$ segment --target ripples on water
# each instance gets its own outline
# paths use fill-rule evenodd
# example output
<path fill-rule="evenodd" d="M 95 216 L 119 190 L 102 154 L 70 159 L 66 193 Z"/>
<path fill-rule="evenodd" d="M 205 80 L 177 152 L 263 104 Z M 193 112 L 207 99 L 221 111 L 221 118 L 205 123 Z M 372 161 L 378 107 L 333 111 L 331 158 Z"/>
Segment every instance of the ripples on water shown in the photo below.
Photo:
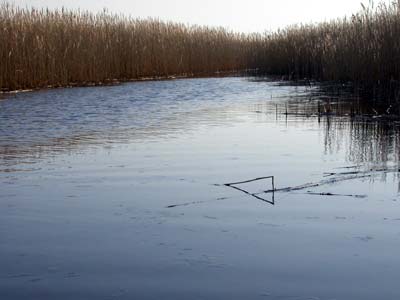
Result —
<path fill-rule="evenodd" d="M 0 299 L 23 299 L 29 296 L 44 299 L 158 299 L 217 299 L 398 299 L 397 272 L 400 267 L 397 254 L 400 243 L 397 172 L 399 157 L 399 125 L 396 120 L 389 121 L 353 116 L 356 101 L 347 94 L 333 96 L 314 86 L 293 86 L 247 78 L 210 78 L 124 84 L 120 86 L 50 90 L 6 96 L 0 103 L 0 235 L 2 239 L 0 250 Z M 220 184 L 273 175 L 278 189 L 316 182 L 330 183 L 301 190 L 276 193 L 273 201 L 268 194 L 265 202 Z M 270 182 L 265 180 L 241 186 L 252 193 L 259 193 L 270 188 Z M 366 175 L 343 181 L 329 181 L 331 174 L 347 175 L 349 171 Z M 358 102 L 357 110 L 370 112 Z M 318 115 L 328 109 L 332 114 Z M 392 170 L 374 173 L 370 170 Z"/>
<path fill-rule="evenodd" d="M 259 118 L 251 113 L 263 114 L 264 121 L 281 125 L 286 122 L 291 127 L 314 124 L 323 135 L 326 151 L 330 153 L 347 146 L 347 159 L 359 163 L 365 162 L 376 163 L 398 163 L 399 122 L 385 122 L 366 120 L 355 120 L 349 117 L 353 100 L 345 95 L 341 97 L 326 96 L 316 87 L 282 85 L 272 82 L 247 80 L 242 78 L 223 79 L 196 79 L 173 81 L 143 82 L 119 86 L 92 88 L 79 88 L 52 90 L 9 96 L 0 102 L 0 146 L 1 164 L 16 164 L 30 157 L 38 158 L 58 152 L 84 148 L 88 146 L 146 141 L 172 137 L 187 132 L 196 130 L 195 126 L 228 126 L 244 117 Z M 317 116 L 319 102 L 322 109 L 328 106 L 336 112 L 340 112 L 340 116 Z"/>

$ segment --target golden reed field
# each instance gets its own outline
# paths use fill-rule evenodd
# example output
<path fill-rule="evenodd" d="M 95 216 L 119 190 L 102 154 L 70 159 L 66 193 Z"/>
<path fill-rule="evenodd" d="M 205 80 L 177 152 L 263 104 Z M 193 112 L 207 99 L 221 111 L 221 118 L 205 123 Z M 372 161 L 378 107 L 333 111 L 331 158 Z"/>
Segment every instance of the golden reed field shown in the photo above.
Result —
<path fill-rule="evenodd" d="M 287 79 L 301 79 L 306 78 L 324 81 L 350 81 L 365 88 L 380 87 L 391 89 L 397 85 L 400 78 L 400 3 L 364 7 L 353 16 L 323 23 L 294 25 L 274 32 L 248 34 L 236 33 L 224 28 L 193 26 L 153 19 L 134 19 L 128 16 L 112 14 L 106 11 L 96 14 L 84 11 L 34 9 L 20 8 L 3 1 L 0 7 L 0 91 L 79 85 L 105 84 L 110 82 L 174 76 L 200 76 L 257 69 L 259 74 L 280 75 Z"/>

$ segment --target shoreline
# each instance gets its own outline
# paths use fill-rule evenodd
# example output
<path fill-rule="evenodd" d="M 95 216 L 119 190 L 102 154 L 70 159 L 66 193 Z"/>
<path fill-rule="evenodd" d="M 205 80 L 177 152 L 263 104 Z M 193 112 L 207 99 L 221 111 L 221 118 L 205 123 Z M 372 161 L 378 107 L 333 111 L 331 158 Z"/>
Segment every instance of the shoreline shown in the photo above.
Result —
<path fill-rule="evenodd" d="M 93 82 L 77 83 L 73 82 L 66 85 L 51 85 L 40 87 L 27 89 L 23 89 L 4 91 L 0 91 L 0 96 L 5 95 L 10 95 L 22 93 L 26 93 L 39 91 L 46 90 L 58 89 L 71 88 L 98 87 L 117 86 L 126 83 L 135 82 L 156 81 L 179 80 L 185 79 L 208 78 L 212 78 L 236 76 L 240 77 L 250 73 L 252 70 L 236 70 L 234 71 L 220 71 L 212 73 L 187 74 L 179 75 L 155 76 L 145 76 L 137 78 L 127 79 L 108 79 L 103 82 Z"/>

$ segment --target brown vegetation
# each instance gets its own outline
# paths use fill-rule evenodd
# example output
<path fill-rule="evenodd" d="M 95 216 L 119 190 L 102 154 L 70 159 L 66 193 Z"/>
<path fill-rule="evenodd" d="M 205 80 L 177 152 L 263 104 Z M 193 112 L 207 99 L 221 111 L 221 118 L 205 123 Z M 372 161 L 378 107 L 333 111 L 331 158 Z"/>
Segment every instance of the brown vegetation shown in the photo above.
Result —
<path fill-rule="evenodd" d="M 110 82 L 114 80 L 122 81 L 149 77 L 194 76 L 249 69 L 258 69 L 259 73 L 280 75 L 287 79 L 297 79 L 310 78 L 323 81 L 350 81 L 363 89 L 396 90 L 400 85 L 400 3 L 366 7 L 351 17 L 318 24 L 291 26 L 273 33 L 257 34 L 238 34 L 222 28 L 198 27 L 150 19 L 142 20 L 104 12 L 97 14 L 79 11 L 22 9 L 6 3 L 0 6 L 0 91 L 55 86 L 98 84 Z"/>
<path fill-rule="evenodd" d="M 363 6 L 362 10 L 350 18 L 344 18 L 328 22 L 310 25 L 302 25 L 292 26 L 272 34 L 267 34 L 260 39 L 257 46 L 253 66 L 257 66 L 263 73 L 284 75 L 289 79 L 296 79 L 311 78 L 322 81 L 350 81 L 364 88 L 381 86 L 387 88 L 397 86 L 400 79 L 400 2 L 389 5 L 381 4 L 374 8 L 373 3 L 368 7 Z"/>
<path fill-rule="evenodd" d="M 186 76 L 238 70 L 246 68 L 246 44 L 247 36 L 231 32 L 222 28 L 190 26 L 153 19 L 142 20 L 104 12 L 97 14 L 79 11 L 58 10 L 54 11 L 19 8 L 4 2 L 0 7 L 0 90 L 9 90 L 24 89 L 53 86 L 82 85 L 104 83 L 116 80 L 129 80 L 147 77 L 163 77 L 177 75 Z"/>

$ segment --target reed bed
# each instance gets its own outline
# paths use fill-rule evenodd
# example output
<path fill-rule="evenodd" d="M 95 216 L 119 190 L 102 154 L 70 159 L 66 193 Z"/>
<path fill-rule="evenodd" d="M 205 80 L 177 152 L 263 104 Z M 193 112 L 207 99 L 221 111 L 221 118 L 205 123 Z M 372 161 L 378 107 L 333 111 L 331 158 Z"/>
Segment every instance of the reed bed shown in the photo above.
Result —
<path fill-rule="evenodd" d="M 390 95 L 400 102 L 399 88 L 400 81 L 400 0 L 389 5 L 381 4 L 374 7 L 372 3 L 349 18 L 343 18 L 324 23 L 295 25 L 273 32 L 246 34 L 236 33 L 223 28 L 192 26 L 152 19 L 135 19 L 128 16 L 113 14 L 106 11 L 96 14 L 84 11 L 34 9 L 20 8 L 4 2 L 0 6 L 0 91 L 74 85 L 104 84 L 108 82 L 174 76 L 196 76 L 252 69 L 257 69 L 259 74 L 281 75 L 283 79 L 293 80 L 307 78 L 322 81 L 350 82 L 366 91 L 383 91 L 382 96 Z"/>
<path fill-rule="evenodd" d="M 22 8 L 3 2 L 0 6 L 0 87 L 2 91 L 74 85 L 103 84 L 108 82 L 130 80 L 150 77 L 185 76 L 192 76 L 240 70 L 246 68 L 248 37 L 222 28 L 191 26 L 169 22 L 163 22 L 157 19 L 136 19 L 122 15 L 111 14 L 106 11 L 96 14 L 84 11 L 33 9 Z"/>
<path fill-rule="evenodd" d="M 310 78 L 321 81 L 328 81 L 351 82 L 364 90 L 392 90 L 399 86 L 400 76 L 400 1 L 387 5 L 383 3 L 376 6 L 371 2 L 369 6 L 362 6 L 362 10 L 348 18 L 344 18 L 317 24 L 308 24 L 291 26 L 273 33 L 265 34 L 258 39 L 254 47 L 256 51 L 251 66 L 259 68 L 261 73 L 282 75 L 286 79 L 299 79 Z"/>

